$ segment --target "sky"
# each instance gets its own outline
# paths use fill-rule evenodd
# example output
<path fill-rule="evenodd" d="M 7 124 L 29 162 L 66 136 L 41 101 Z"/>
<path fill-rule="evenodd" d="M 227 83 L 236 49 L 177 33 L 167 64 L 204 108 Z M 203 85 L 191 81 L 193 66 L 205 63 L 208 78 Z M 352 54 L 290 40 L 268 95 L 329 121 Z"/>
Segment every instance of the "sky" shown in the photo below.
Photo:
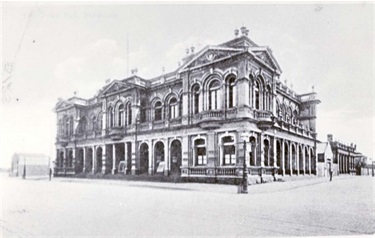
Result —
<path fill-rule="evenodd" d="M 368 2 L 356 3 L 263 3 L 218 4 L 210 3 L 173 4 L 169 3 L 130 4 L 115 2 L 108 3 L 68 2 L 53 3 L 43 2 L 2 2 L 2 87 L 0 167 L 10 167 L 10 156 L 16 152 L 42 153 L 55 158 L 54 145 L 56 134 L 56 115 L 53 110 L 58 98 L 68 99 L 76 92 L 79 97 L 90 98 L 104 85 L 107 79 L 122 79 L 128 76 L 131 69 L 138 68 L 138 75 L 147 79 L 162 74 L 163 66 L 167 72 L 174 70 L 185 55 L 185 49 L 192 46 L 198 51 L 207 45 L 215 45 L 234 39 L 234 30 L 245 25 L 249 30 L 249 37 L 259 45 L 270 47 L 283 72 L 280 78 L 298 93 L 310 92 L 313 86 L 321 102 L 317 110 L 317 125 L 318 139 L 326 141 L 327 134 L 333 134 L 334 139 L 347 144 L 353 143 L 357 145 L 357 150 L 370 158 L 374 158 L 375 89 L 374 78 L 374 5 Z"/>

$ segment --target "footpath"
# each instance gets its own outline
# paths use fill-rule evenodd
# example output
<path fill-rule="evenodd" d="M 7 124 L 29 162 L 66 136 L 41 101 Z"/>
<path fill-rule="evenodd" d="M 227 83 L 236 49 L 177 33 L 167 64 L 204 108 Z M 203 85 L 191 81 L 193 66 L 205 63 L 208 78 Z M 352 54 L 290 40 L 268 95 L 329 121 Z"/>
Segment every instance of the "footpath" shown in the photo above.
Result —
<path fill-rule="evenodd" d="M 140 187 L 158 189 L 185 190 L 206 192 L 215 193 L 224 193 L 233 194 L 238 192 L 238 185 L 213 184 L 207 183 L 198 183 L 188 182 L 184 183 L 162 182 L 138 181 L 119 180 L 103 179 L 71 178 L 73 177 L 54 177 L 51 182 L 66 182 L 81 183 L 100 184 L 122 186 Z M 251 194 L 272 193 L 287 190 L 296 189 L 300 187 L 309 186 L 324 183 L 329 183 L 329 177 L 320 177 L 310 176 L 302 177 L 302 175 L 299 179 L 293 180 L 295 179 L 290 180 L 285 176 L 285 180 L 267 183 L 250 185 L 248 187 L 248 193 Z M 334 176 L 332 181 L 355 178 L 355 176 L 347 175 Z M 48 180 L 48 176 L 44 177 L 28 177 L 27 180 Z"/>

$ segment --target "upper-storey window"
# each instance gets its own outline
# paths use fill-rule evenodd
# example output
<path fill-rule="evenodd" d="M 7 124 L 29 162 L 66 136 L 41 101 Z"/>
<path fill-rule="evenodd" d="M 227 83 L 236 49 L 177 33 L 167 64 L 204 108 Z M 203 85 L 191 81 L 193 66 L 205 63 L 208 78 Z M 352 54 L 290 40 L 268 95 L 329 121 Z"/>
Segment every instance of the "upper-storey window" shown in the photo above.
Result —
<path fill-rule="evenodd" d="M 193 107 L 193 114 L 198 114 L 200 110 L 199 106 L 200 104 L 200 88 L 199 84 L 194 84 L 192 88 L 192 95 L 193 105 L 192 103 Z"/>
<path fill-rule="evenodd" d="M 208 109 L 210 110 L 214 110 L 219 109 L 220 97 L 220 91 L 219 93 L 220 87 L 220 82 L 217 80 L 213 80 L 209 85 L 208 91 L 209 95 L 208 96 Z"/>
<path fill-rule="evenodd" d="M 155 121 L 162 120 L 162 103 L 159 101 L 155 103 L 154 106 L 154 119 Z"/>
<path fill-rule="evenodd" d="M 64 136 L 68 136 L 69 126 L 69 120 L 67 116 L 65 115 L 63 119 L 62 126 L 62 135 Z"/>
<path fill-rule="evenodd" d="M 97 127 L 96 125 L 95 130 L 102 130 L 103 128 L 103 114 L 101 111 L 98 115 L 97 120 Z"/>
<path fill-rule="evenodd" d="M 79 128 L 78 130 L 79 134 L 83 134 L 86 130 L 86 128 L 87 122 L 86 117 L 82 117 L 79 122 Z"/>
<path fill-rule="evenodd" d="M 114 111 L 113 107 L 109 107 L 108 112 L 109 117 L 108 118 L 108 123 L 109 127 L 113 127 L 114 125 Z"/>
<path fill-rule="evenodd" d="M 228 108 L 232 108 L 234 107 L 235 99 L 234 91 L 235 87 L 235 78 L 234 76 L 230 76 L 227 80 L 226 103 L 226 107 Z"/>
<path fill-rule="evenodd" d="M 124 116 L 125 112 L 124 105 L 122 104 L 120 104 L 118 108 L 118 126 L 120 126 L 120 127 L 124 125 L 124 118 L 125 120 Z"/>
<path fill-rule="evenodd" d="M 95 115 L 91 115 L 90 120 L 90 122 L 89 129 L 94 131 L 95 130 L 97 129 L 97 119 Z"/>
<path fill-rule="evenodd" d="M 146 120 L 147 108 L 146 103 L 143 99 L 141 102 L 140 117 L 140 122 L 146 122 Z"/>
<path fill-rule="evenodd" d="M 174 97 L 170 99 L 169 104 L 169 118 L 172 119 L 177 118 L 178 116 L 178 103 L 176 98 Z"/>
<path fill-rule="evenodd" d="M 131 125 L 132 123 L 132 107 L 131 102 L 128 102 L 126 105 L 126 125 Z"/>
<path fill-rule="evenodd" d="M 258 81 L 255 80 L 254 85 L 254 95 L 255 99 L 254 97 L 255 103 L 254 101 L 255 105 L 255 109 L 258 109 L 259 111 L 260 107 L 260 87 Z"/>
<path fill-rule="evenodd" d="M 74 134 L 74 121 L 72 115 L 69 119 L 69 133 L 67 134 L 72 135 Z"/>

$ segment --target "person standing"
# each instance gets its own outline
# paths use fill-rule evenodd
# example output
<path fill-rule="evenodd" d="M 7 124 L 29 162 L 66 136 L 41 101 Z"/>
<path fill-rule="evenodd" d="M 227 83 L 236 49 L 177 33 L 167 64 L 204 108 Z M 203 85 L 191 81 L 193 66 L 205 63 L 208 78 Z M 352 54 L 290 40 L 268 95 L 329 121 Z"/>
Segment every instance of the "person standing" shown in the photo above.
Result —
<path fill-rule="evenodd" d="M 329 167 L 330 181 L 332 181 L 333 174 L 333 170 L 332 165 L 330 162 Z"/>

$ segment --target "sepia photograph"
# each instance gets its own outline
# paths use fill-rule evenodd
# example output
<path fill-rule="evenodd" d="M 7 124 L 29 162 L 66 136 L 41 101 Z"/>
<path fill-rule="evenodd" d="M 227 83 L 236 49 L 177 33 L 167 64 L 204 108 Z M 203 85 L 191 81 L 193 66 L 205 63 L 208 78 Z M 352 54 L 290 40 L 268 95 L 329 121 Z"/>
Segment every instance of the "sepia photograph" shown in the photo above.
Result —
<path fill-rule="evenodd" d="M 2 85 L 0 118 L 0 237 L 334 237 L 375 237 L 375 147 L 374 2 L 292 2 L 208 1 L 178 2 L 30 1 L 2 1 L 1 6 L 1 41 Z"/>

